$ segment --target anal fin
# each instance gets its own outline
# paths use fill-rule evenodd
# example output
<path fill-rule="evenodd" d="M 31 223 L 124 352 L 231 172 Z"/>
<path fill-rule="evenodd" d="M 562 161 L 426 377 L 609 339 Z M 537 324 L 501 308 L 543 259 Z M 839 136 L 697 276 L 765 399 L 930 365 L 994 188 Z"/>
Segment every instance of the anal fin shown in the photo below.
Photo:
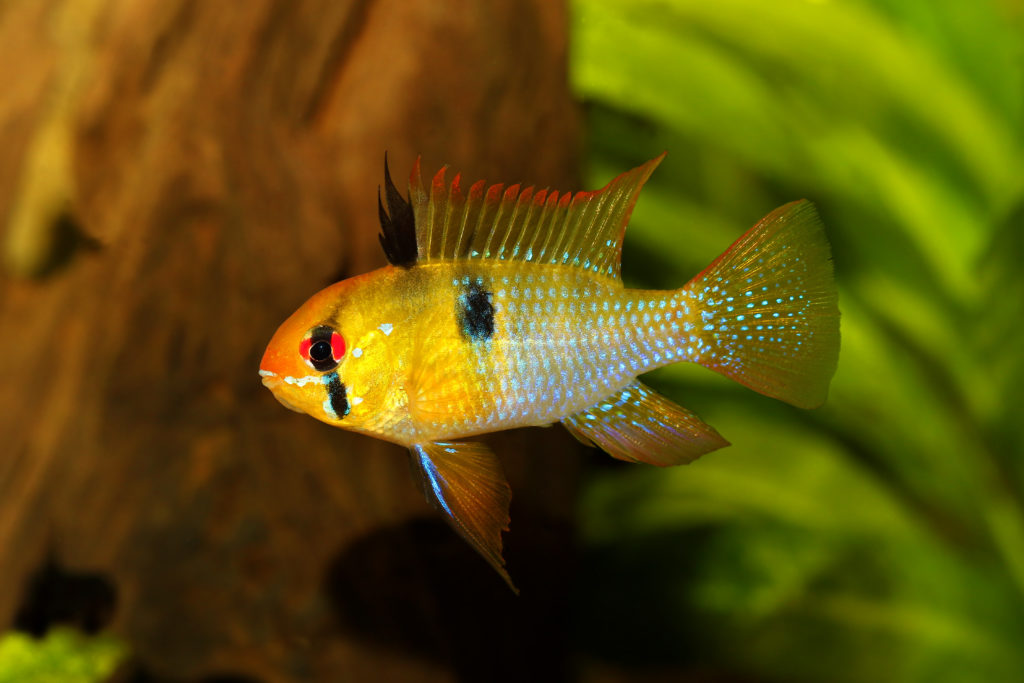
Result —
<path fill-rule="evenodd" d="M 421 486 L 429 502 L 446 516 L 448 522 L 501 576 L 518 595 L 518 592 L 503 564 L 501 532 L 508 530 L 511 493 L 499 461 L 486 445 L 474 442 L 417 444 L 411 448 L 412 465 L 420 480 Z"/>
<path fill-rule="evenodd" d="M 635 380 L 619 392 L 579 413 L 563 418 L 562 422 L 572 435 L 585 443 L 591 442 L 618 459 L 661 466 L 671 466 L 689 463 L 704 454 L 730 444 L 716 430 L 693 414 Z"/>

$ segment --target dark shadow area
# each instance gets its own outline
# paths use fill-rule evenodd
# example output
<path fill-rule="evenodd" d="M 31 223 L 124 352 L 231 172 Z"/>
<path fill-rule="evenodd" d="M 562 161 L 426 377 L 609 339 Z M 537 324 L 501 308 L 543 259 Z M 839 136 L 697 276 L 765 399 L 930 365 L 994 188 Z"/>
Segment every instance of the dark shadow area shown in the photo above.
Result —
<path fill-rule="evenodd" d="M 38 279 L 43 279 L 51 277 L 68 266 L 78 253 L 98 252 L 101 248 L 101 243 L 86 233 L 72 214 L 66 210 L 57 214 L 53 221 L 49 251 L 37 266 L 31 276 Z"/>
<path fill-rule="evenodd" d="M 706 615 L 679 613 L 684 601 L 667 593 L 667 588 L 688 583 L 687 578 L 694 575 L 701 547 L 714 531 L 709 528 L 684 534 L 671 534 L 638 538 L 626 545 L 590 548 L 580 559 L 584 568 L 573 588 L 575 649 L 591 657 L 629 669 L 656 669 L 668 666 L 691 670 L 705 666 L 711 661 L 708 649 L 713 641 L 708 631 L 711 627 Z"/>
<path fill-rule="evenodd" d="M 247 675 L 232 673 L 218 673 L 207 675 L 201 678 L 188 681 L 157 676 L 153 674 L 141 663 L 137 661 L 129 661 L 119 668 L 117 672 L 109 679 L 108 683 L 263 683 L 262 679 Z"/>
<path fill-rule="evenodd" d="M 94 634 L 101 630 L 112 618 L 117 602 L 116 589 L 112 581 L 101 574 L 70 572 L 61 567 L 54 558 L 50 556 L 45 564 L 32 574 L 24 587 L 24 597 L 15 614 L 13 628 L 39 638 L 55 625 L 72 626 L 88 634 Z"/>
<path fill-rule="evenodd" d="M 514 533 L 503 536 L 509 571 L 522 593 L 517 598 L 499 576 L 439 518 L 421 518 L 371 534 L 342 550 L 328 566 L 324 587 L 340 628 L 361 638 L 450 666 L 460 681 L 515 681 L 543 679 L 553 681 L 571 680 L 567 659 L 568 597 L 576 554 L 570 528 L 564 523 L 537 518 L 513 506 Z"/>

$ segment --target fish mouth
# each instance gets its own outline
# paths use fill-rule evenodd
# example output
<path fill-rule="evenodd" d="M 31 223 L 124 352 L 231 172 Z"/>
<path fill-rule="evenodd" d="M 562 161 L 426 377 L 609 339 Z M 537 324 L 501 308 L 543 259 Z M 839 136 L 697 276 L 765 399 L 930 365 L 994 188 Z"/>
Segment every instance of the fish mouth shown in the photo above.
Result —
<path fill-rule="evenodd" d="M 260 369 L 259 373 L 262 378 L 262 382 L 265 387 L 269 389 L 277 401 L 286 408 L 295 412 L 302 413 L 306 412 L 290 402 L 283 396 L 283 392 L 276 390 L 283 384 L 283 379 L 275 373 L 264 369 Z"/>
<path fill-rule="evenodd" d="M 268 370 L 260 369 L 259 374 L 262 378 L 262 382 L 265 387 L 272 390 L 282 383 L 282 379 L 275 373 Z"/>

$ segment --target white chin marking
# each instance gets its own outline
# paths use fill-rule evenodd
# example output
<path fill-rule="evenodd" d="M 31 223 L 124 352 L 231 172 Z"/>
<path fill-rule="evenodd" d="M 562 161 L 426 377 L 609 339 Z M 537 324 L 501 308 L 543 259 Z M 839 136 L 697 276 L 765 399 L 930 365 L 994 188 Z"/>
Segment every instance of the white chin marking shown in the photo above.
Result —
<path fill-rule="evenodd" d="M 319 376 L 307 376 L 298 378 L 287 376 L 283 378 L 286 383 L 295 385 L 302 387 L 310 383 L 325 383 L 323 377 Z"/>
<path fill-rule="evenodd" d="M 265 377 L 273 377 L 277 375 L 273 372 L 266 370 L 261 369 L 258 371 L 260 376 Z"/>

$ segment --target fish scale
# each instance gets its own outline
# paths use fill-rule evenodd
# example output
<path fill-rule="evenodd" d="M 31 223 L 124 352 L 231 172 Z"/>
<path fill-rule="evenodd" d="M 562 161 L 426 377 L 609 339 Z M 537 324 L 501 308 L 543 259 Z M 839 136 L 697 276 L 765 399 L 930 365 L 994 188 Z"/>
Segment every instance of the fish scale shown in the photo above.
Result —
<path fill-rule="evenodd" d="M 421 435 L 431 439 L 434 429 L 451 439 L 509 427 L 547 425 L 584 408 L 629 384 L 640 373 L 691 357 L 688 348 L 702 341 L 684 332 L 694 327 L 685 298 L 680 292 L 662 292 L 624 289 L 619 281 L 582 274 L 575 268 L 556 266 L 532 266 L 512 263 L 480 263 L 468 271 L 463 264 L 432 263 L 424 267 L 436 284 L 426 284 L 429 289 L 446 282 L 453 290 L 449 301 L 455 301 L 464 282 L 476 281 L 493 294 L 496 331 L 492 343 L 468 346 L 465 376 L 451 382 L 459 386 L 450 399 L 450 416 L 432 420 L 429 431 Z M 432 334 L 430 344 L 439 348 L 464 345 L 454 320 L 449 330 L 439 329 Z M 452 305 L 443 298 L 434 305 L 444 310 Z M 421 309 L 424 303 L 416 300 L 410 308 Z M 452 278 L 451 272 L 465 273 Z"/>

